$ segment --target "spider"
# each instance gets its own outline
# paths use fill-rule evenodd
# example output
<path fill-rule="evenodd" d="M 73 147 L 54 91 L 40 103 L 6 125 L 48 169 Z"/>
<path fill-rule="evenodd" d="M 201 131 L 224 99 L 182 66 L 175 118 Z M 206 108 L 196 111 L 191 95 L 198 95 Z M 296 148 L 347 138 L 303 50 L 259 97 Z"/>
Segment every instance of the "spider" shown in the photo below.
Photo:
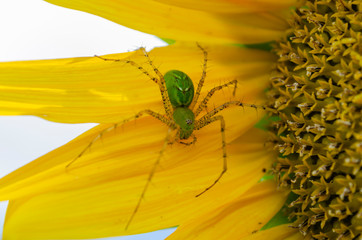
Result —
<path fill-rule="evenodd" d="M 129 227 L 141 204 L 143 198 L 153 177 L 162 155 L 168 145 L 177 142 L 181 144 L 190 145 L 195 143 L 197 139 L 193 132 L 198 130 L 214 122 L 219 122 L 221 135 L 223 164 L 222 170 L 214 181 L 200 193 L 195 196 L 198 197 L 213 187 L 220 180 L 227 170 L 227 156 L 225 134 L 225 121 L 222 115 L 216 115 L 221 111 L 232 106 L 236 106 L 266 109 L 265 107 L 252 104 L 247 104 L 240 101 L 228 101 L 200 117 L 200 113 L 207 107 L 208 102 L 215 92 L 230 86 L 234 86 L 233 95 L 235 95 L 237 84 L 236 79 L 221 85 L 212 88 L 202 100 L 198 104 L 198 100 L 206 77 L 206 73 L 208 58 L 208 52 L 197 43 L 197 47 L 202 51 L 204 57 L 202 74 L 197 86 L 196 93 L 193 82 L 187 74 L 178 70 L 170 70 L 163 75 L 154 65 L 145 48 L 140 49 L 146 58 L 148 63 L 152 68 L 157 77 L 152 76 L 149 72 L 135 62 L 130 60 L 125 60 L 106 58 L 95 55 L 100 59 L 105 61 L 124 62 L 133 66 L 149 77 L 155 83 L 159 86 L 165 113 L 161 114 L 150 109 L 146 109 L 139 112 L 132 117 L 127 119 L 101 131 L 80 153 L 77 157 L 67 164 L 66 169 L 87 151 L 104 133 L 116 128 L 132 120 L 139 118 L 144 115 L 149 115 L 157 119 L 168 126 L 169 128 L 164 144 L 150 172 L 147 180 L 137 203 L 131 216 L 126 225 L 125 230 Z M 176 139 L 170 140 L 170 131 L 176 131 Z M 185 142 L 185 141 L 192 137 L 192 141 Z"/>

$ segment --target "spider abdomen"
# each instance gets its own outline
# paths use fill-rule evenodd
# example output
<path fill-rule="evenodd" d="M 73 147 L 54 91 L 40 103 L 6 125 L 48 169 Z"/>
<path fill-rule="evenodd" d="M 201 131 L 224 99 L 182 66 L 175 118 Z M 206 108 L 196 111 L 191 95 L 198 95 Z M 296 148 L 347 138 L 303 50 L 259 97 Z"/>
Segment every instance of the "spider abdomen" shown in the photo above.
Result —
<path fill-rule="evenodd" d="M 194 129 L 194 122 L 195 118 L 194 114 L 189 108 L 185 107 L 178 107 L 174 109 L 173 118 L 176 124 L 180 126 L 180 139 L 188 139 L 192 133 Z"/>
<path fill-rule="evenodd" d="M 181 71 L 177 70 L 169 70 L 164 76 L 165 81 L 169 98 L 171 103 L 174 108 L 179 107 L 188 107 L 191 103 L 193 99 L 194 95 L 194 86 L 192 81 L 188 75 Z"/>

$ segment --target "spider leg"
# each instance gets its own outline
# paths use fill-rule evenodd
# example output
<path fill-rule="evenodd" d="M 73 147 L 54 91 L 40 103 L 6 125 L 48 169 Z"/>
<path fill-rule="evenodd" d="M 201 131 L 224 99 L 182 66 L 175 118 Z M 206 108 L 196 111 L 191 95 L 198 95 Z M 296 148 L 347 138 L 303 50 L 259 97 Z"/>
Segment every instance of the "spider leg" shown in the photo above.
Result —
<path fill-rule="evenodd" d="M 172 118 L 173 112 L 173 108 L 170 101 L 165 82 L 164 77 L 160 71 L 154 66 L 153 62 L 149 56 L 145 48 L 140 48 L 144 55 L 147 59 L 149 64 L 153 69 L 154 72 L 158 75 L 159 79 L 159 87 L 161 92 L 163 103 L 167 115 L 171 120 Z"/>
<path fill-rule="evenodd" d="M 221 127 L 222 142 L 223 158 L 223 169 L 219 175 L 213 183 L 203 191 L 195 196 L 198 197 L 213 187 L 221 178 L 225 173 L 227 170 L 227 157 L 226 148 L 225 129 L 225 121 L 222 115 L 218 115 L 216 116 L 207 118 L 209 119 L 204 119 L 207 121 L 197 122 L 196 122 L 195 126 L 195 130 L 198 130 L 205 126 L 209 125 L 211 123 L 216 121 L 220 121 Z"/>
<path fill-rule="evenodd" d="M 163 79 L 163 76 L 161 72 L 154 66 L 153 62 L 145 49 L 146 48 L 141 47 L 140 49 L 143 53 L 145 57 L 146 57 L 149 64 L 153 69 L 153 71 L 157 74 L 160 79 Z"/>
<path fill-rule="evenodd" d="M 171 145 L 176 142 L 180 143 L 181 144 L 187 145 L 188 146 L 196 143 L 197 139 L 195 135 L 193 134 L 190 135 L 194 138 L 193 139 L 191 142 L 185 142 L 180 139 L 180 127 L 178 126 L 176 126 L 177 128 L 176 136 L 175 136 L 174 140 L 169 142 L 170 146 Z"/>
<path fill-rule="evenodd" d="M 237 86 L 237 80 L 235 79 L 225 84 L 218 86 L 215 87 L 211 89 L 203 100 L 204 101 L 200 102 L 199 106 L 198 106 L 196 111 L 195 112 L 195 117 L 197 117 L 201 112 L 204 108 L 206 108 L 208 102 L 215 92 L 220 90 L 224 88 L 229 86 L 230 85 L 234 85 L 233 95 L 235 96 L 235 94 Z"/>
<path fill-rule="evenodd" d="M 141 48 L 141 49 L 143 53 L 147 58 L 149 63 L 154 70 L 157 75 L 158 75 L 159 79 L 158 79 L 154 77 L 147 71 L 142 67 L 133 61 L 129 60 L 114 59 L 108 58 L 104 58 L 100 56 L 95 55 L 95 57 L 99 58 L 105 61 L 124 62 L 130 64 L 139 70 L 157 84 L 158 84 L 160 90 L 163 103 L 167 117 L 171 118 L 172 119 L 173 110 L 166 88 L 165 81 L 163 77 L 163 76 L 153 64 L 144 48 Z"/>
<path fill-rule="evenodd" d="M 214 186 L 221 178 L 227 170 L 227 156 L 226 151 L 225 128 L 225 123 L 224 119 L 222 115 L 219 115 L 215 116 L 216 114 L 225 109 L 231 106 L 239 106 L 244 107 L 244 106 L 253 108 L 258 109 L 260 108 L 264 110 L 267 108 L 262 106 L 251 104 L 247 104 L 240 101 L 231 101 L 223 104 L 218 107 L 217 107 L 212 111 L 206 114 L 195 122 L 195 125 L 194 130 L 198 130 L 208 125 L 213 122 L 218 121 L 220 121 L 221 125 L 222 142 L 223 156 L 223 169 L 219 176 L 218 177 L 214 182 L 213 184 L 212 184 L 203 191 L 200 193 L 196 195 L 196 197 L 200 196 Z"/>
<path fill-rule="evenodd" d="M 105 58 L 101 56 L 96 55 L 94 56 L 102 60 L 107 61 L 122 62 L 130 64 L 141 71 L 141 72 L 147 76 L 153 81 L 157 84 L 159 85 L 160 84 L 158 79 L 152 76 L 142 67 L 133 61 L 129 60 L 116 59 L 110 58 Z"/>
<path fill-rule="evenodd" d="M 211 117 L 215 115 L 219 112 L 231 106 L 235 106 L 248 107 L 253 108 L 257 110 L 258 109 L 266 110 L 267 108 L 269 111 L 269 108 L 260 105 L 250 104 L 244 103 L 240 101 L 229 101 L 231 102 L 227 102 L 215 108 L 211 111 L 206 114 L 198 120 L 198 121 L 201 126 L 204 122 L 208 122 Z M 275 111 L 274 109 L 273 112 Z"/>
<path fill-rule="evenodd" d="M 167 125 L 171 128 L 173 129 L 177 128 L 176 124 L 172 121 L 171 121 L 162 115 L 151 110 L 147 109 L 141 111 L 135 115 L 131 117 L 113 125 L 110 127 L 104 129 L 94 137 L 86 147 L 71 161 L 66 165 L 66 169 L 67 169 L 78 159 L 83 156 L 88 149 L 90 149 L 93 144 L 102 137 L 102 135 L 115 129 L 119 126 L 124 124 L 130 121 L 138 118 L 145 114 L 147 114 L 159 120 Z"/>
<path fill-rule="evenodd" d="M 203 86 L 205 78 L 206 78 L 206 74 L 207 64 L 208 58 L 207 60 L 208 55 L 207 51 L 197 43 L 197 45 L 201 50 L 202 51 L 204 56 L 203 69 L 202 75 L 200 81 L 199 81 L 197 89 L 195 93 L 194 98 L 190 106 L 189 105 L 190 110 L 193 110 L 197 102 L 200 95 L 201 90 Z"/>
<path fill-rule="evenodd" d="M 172 128 L 169 128 L 163 145 L 161 151 L 160 149 L 159 155 L 154 164 L 150 172 L 146 183 L 140 196 L 135 208 L 134 209 L 130 218 L 127 223 L 125 227 L 125 230 L 127 230 L 135 216 L 139 208 L 151 181 L 160 162 L 162 156 L 166 148 L 170 141 L 170 135 Z"/>
<path fill-rule="evenodd" d="M 179 139 L 179 135 L 177 135 L 178 138 L 176 140 L 178 143 L 183 144 L 188 146 L 193 144 L 196 143 L 197 139 L 195 135 L 194 134 L 190 135 L 193 136 L 193 140 L 190 142 L 184 142 Z"/>

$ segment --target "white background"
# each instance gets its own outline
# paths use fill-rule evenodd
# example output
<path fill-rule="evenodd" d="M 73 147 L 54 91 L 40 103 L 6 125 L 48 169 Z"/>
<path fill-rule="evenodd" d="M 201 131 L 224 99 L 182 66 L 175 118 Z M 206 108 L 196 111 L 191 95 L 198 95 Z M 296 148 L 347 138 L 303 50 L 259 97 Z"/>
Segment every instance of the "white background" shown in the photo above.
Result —
<path fill-rule="evenodd" d="M 40 0 L 0 0 L 0 61 L 5 61 L 60 58 L 98 55 L 131 51 L 143 46 L 149 51 L 153 47 L 166 45 L 162 41 L 153 36 L 131 30 L 99 17 L 49 4 Z M 90 128 L 95 124 L 61 124 L 49 122 L 38 118 L 27 116 L 18 116 L 16 117 L 0 117 L 0 177 L 5 175 L 40 156 L 64 144 L 86 130 Z M 165 238 L 175 229 L 170 229 L 134 236 L 107 238 L 108 239 L 135 240 L 160 240 Z M 7 202 L 0 202 L 0 234 L 2 231 Z"/>

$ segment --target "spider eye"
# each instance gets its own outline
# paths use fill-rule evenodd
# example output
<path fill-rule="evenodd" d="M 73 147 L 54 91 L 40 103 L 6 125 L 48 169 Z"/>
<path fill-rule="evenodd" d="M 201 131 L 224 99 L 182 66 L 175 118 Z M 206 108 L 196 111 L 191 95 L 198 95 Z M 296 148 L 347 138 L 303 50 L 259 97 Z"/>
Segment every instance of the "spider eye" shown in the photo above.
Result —
<path fill-rule="evenodd" d="M 190 119 L 186 119 L 186 123 L 189 125 L 190 125 L 194 122 Z"/>

